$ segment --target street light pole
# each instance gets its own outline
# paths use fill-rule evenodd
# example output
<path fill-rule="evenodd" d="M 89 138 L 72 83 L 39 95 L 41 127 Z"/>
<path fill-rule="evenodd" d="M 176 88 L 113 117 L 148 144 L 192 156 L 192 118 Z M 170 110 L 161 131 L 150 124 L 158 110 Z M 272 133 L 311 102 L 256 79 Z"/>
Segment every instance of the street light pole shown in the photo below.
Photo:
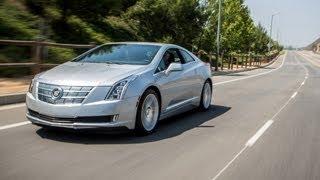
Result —
<path fill-rule="evenodd" d="M 217 42 L 216 46 L 217 44 L 217 58 L 215 70 L 216 71 L 218 70 L 218 66 L 220 51 L 220 36 L 221 20 L 221 0 L 218 0 L 218 20 L 217 33 L 216 44 Z M 221 60 L 221 66 L 223 66 L 223 62 L 222 61 L 224 60 Z"/>
<path fill-rule="evenodd" d="M 268 50 L 270 53 L 272 41 L 272 34 L 273 22 L 274 16 L 278 15 L 280 13 L 274 13 L 276 14 L 272 14 L 271 18 L 270 29 L 270 39 L 268 47 Z"/>

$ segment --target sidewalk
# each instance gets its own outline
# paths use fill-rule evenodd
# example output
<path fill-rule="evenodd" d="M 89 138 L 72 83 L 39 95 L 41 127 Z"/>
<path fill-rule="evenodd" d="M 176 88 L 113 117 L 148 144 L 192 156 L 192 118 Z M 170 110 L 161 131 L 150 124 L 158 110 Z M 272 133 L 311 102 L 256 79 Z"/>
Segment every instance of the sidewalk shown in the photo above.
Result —
<path fill-rule="evenodd" d="M 228 69 L 228 67 L 224 67 L 224 69 L 222 70 L 220 69 L 221 67 L 220 68 L 219 66 L 219 71 L 214 71 L 214 67 L 212 67 L 213 71 L 212 69 L 212 74 L 213 76 L 217 76 L 229 74 L 234 73 L 246 71 L 249 71 L 261 68 L 263 68 L 272 64 L 273 64 L 273 62 L 279 58 L 279 56 L 277 57 L 271 61 L 267 63 L 265 62 L 261 63 L 261 65 L 256 65 L 249 67 L 248 65 L 247 68 L 243 67 L 242 68 L 239 64 L 237 69 L 235 64 L 233 67 L 233 69 Z"/>
<path fill-rule="evenodd" d="M 29 77 L 17 78 L 0 78 L 0 96 L 13 94 L 26 93 L 28 89 L 30 82 L 32 78 L 31 76 L 27 76 Z"/>
<path fill-rule="evenodd" d="M 29 84 L 32 78 L 31 76 L 27 76 L 29 77 L 17 78 L 0 78 L 0 105 L 5 105 L 10 104 L 21 103 L 25 101 L 26 92 L 28 91 Z"/>
<path fill-rule="evenodd" d="M 281 67 L 284 60 L 285 55 L 280 55 L 277 59 L 276 61 L 272 61 L 268 64 L 265 64 L 265 65 L 258 68 L 247 70 L 240 71 L 236 72 L 223 74 L 215 75 L 214 75 L 212 79 L 215 84 L 219 84 L 224 82 L 231 81 L 238 79 L 244 79 L 247 77 L 254 76 L 259 74 L 263 74 L 269 72 L 278 68 Z"/>

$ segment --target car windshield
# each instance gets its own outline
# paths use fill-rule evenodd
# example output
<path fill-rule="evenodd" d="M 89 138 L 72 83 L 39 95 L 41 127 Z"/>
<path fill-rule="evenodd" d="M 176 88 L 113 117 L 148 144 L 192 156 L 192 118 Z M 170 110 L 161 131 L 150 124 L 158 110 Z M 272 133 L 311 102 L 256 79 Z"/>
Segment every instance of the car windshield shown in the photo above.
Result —
<path fill-rule="evenodd" d="M 103 45 L 88 53 L 73 60 L 73 62 L 99 63 L 116 64 L 123 64 L 144 65 L 149 64 L 152 60 L 160 48 L 160 46 L 152 45 L 129 44 L 106 44 L 108 45 Z"/>

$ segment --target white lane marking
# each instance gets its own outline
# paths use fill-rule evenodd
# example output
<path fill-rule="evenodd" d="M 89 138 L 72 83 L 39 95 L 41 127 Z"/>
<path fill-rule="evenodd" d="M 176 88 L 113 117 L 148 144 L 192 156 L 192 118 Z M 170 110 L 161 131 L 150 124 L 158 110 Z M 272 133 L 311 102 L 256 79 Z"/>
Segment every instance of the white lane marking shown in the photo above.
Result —
<path fill-rule="evenodd" d="M 268 120 L 255 134 L 255 135 L 250 138 L 245 145 L 226 165 L 226 166 L 222 167 L 224 168 L 220 170 L 216 176 L 212 178 L 212 180 L 216 180 L 238 157 L 248 148 L 253 146 L 254 144 L 263 134 L 272 124 L 275 121 L 271 120 Z"/>
<path fill-rule="evenodd" d="M 304 80 L 301 84 L 302 87 L 305 83 L 305 82 Z"/>
<path fill-rule="evenodd" d="M 296 96 L 298 92 L 295 92 L 291 97 L 291 99 L 296 97 Z"/>
<path fill-rule="evenodd" d="M 311 60 L 316 63 L 318 63 L 320 59 L 317 57 L 311 55 L 305 52 L 298 52 L 298 54 L 302 55 L 300 56 L 305 56 L 309 58 L 309 60 Z"/>
<path fill-rule="evenodd" d="M 320 67 L 320 66 L 317 62 L 316 64 L 317 60 L 315 63 L 314 59 L 304 53 L 298 52 L 296 53 L 305 59 L 312 64 L 318 67 Z M 307 75 L 308 77 L 308 74 Z"/>
<path fill-rule="evenodd" d="M 25 106 L 25 103 L 18 103 L 20 104 L 16 104 L 8 105 L 0 106 L 0 111 L 5 110 L 16 108 L 22 107 Z"/>
<path fill-rule="evenodd" d="M 252 147 L 252 146 L 256 141 L 271 125 L 274 121 L 275 117 L 289 104 L 289 102 L 293 100 L 292 95 L 283 106 L 274 114 L 272 118 L 265 123 L 263 127 L 259 129 L 253 137 L 249 139 L 243 148 L 234 156 L 232 160 L 228 162 L 226 166 L 221 170 L 218 173 L 212 180 L 214 180 L 218 179 L 221 174 L 239 157 L 247 148 Z M 296 97 L 298 91 L 300 90 L 302 86 L 300 86 L 296 89 L 298 90 L 294 93 Z M 307 75 L 308 73 L 308 69 L 304 66 L 299 63 L 305 69 L 306 73 Z"/>
<path fill-rule="evenodd" d="M 241 150 L 241 151 L 237 153 L 231 161 L 229 161 L 225 167 L 219 171 L 219 172 L 216 176 L 212 178 L 212 180 L 216 180 L 230 165 L 247 149 L 248 146 L 244 146 Z"/>
<path fill-rule="evenodd" d="M 26 125 L 32 123 L 29 121 L 23 121 L 23 122 L 11 124 L 3 126 L 0 126 L 0 130 L 2 130 L 16 127 Z"/>
<path fill-rule="evenodd" d="M 32 123 L 29 121 L 25 121 L 17 123 L 1 126 L 0 125 L 0 130 L 2 130 L 16 127 L 26 125 Z M 7 110 L 11 109 L 18 108 L 26 106 L 26 104 L 24 103 L 18 103 L 20 104 L 5 105 L 0 107 L 0 111 Z"/>
<path fill-rule="evenodd" d="M 253 136 L 247 141 L 246 146 L 250 147 L 254 145 L 254 144 L 263 134 L 272 124 L 274 121 L 272 120 L 267 121 L 259 130 L 258 130 L 254 136 Z"/>
<path fill-rule="evenodd" d="M 239 78 L 231 80 L 221 82 L 215 83 L 212 85 L 215 86 L 228 83 L 241 80 L 247 79 L 263 75 L 268 74 L 274 71 L 279 70 L 283 66 L 287 56 L 287 50 L 286 52 L 283 59 L 281 64 L 278 68 L 270 70 L 270 71 L 265 72 L 258 74 L 253 75 L 241 78 Z"/>
<path fill-rule="evenodd" d="M 258 130 L 253 137 L 250 138 L 247 142 L 242 150 L 229 162 L 228 163 L 212 180 L 216 180 L 239 156 L 244 152 L 244 150 L 252 146 L 256 141 L 271 125 L 274 121 L 273 120 L 289 103 L 292 99 L 293 98 L 289 98 L 285 104 L 272 116 L 271 120 L 268 120 L 263 127 Z M 301 86 L 297 89 L 299 90 L 301 87 Z"/>

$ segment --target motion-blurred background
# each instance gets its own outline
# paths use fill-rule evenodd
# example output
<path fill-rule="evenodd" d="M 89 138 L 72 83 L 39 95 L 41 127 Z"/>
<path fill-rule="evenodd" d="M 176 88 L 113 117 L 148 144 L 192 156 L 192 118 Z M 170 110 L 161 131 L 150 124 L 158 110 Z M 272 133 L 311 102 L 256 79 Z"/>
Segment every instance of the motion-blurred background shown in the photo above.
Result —
<path fill-rule="evenodd" d="M 0 0 L 0 39 L 17 40 L 35 40 L 73 44 L 88 44 L 93 43 L 98 44 L 115 41 L 151 41 L 175 43 L 194 51 L 201 49 L 214 53 L 216 48 L 217 10 L 217 1 L 179 0 L 79 0 Z M 254 25 L 249 10 L 241 0 L 225 0 L 223 4 L 223 21 L 221 30 L 222 38 L 222 51 L 226 54 L 233 52 L 244 53 L 251 51 L 255 53 L 266 53 L 269 40 L 265 29 L 259 25 Z M 30 47 L 1 44 L 0 49 L 0 63 L 23 62 L 30 62 L 32 55 Z M 85 50 L 70 48 L 49 47 L 45 47 L 41 54 L 43 63 L 60 63 L 71 59 Z M 7 77 L 25 75 L 30 73 L 28 68 L 2 68 L 0 74 Z"/>

